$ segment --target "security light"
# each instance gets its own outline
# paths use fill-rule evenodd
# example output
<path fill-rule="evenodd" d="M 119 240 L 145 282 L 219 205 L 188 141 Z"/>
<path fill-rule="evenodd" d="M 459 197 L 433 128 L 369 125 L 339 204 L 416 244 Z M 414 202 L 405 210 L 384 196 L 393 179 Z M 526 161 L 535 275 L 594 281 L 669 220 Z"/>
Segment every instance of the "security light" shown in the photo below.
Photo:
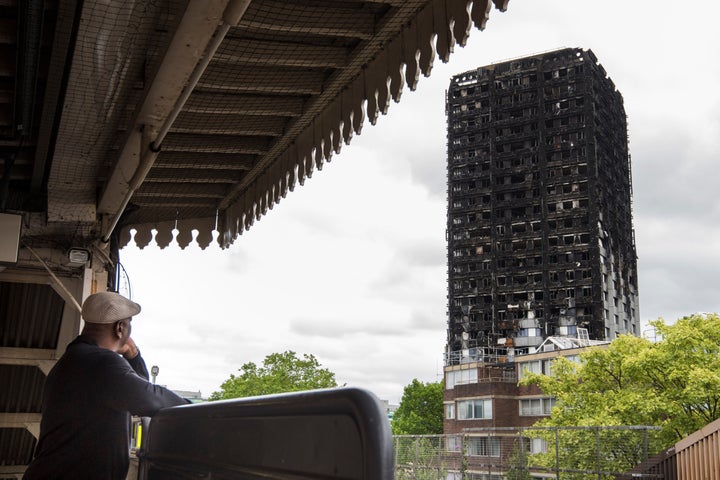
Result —
<path fill-rule="evenodd" d="M 69 261 L 73 264 L 84 265 L 89 261 L 90 257 L 90 253 L 88 250 L 79 248 L 71 248 L 68 252 L 68 257 Z"/>

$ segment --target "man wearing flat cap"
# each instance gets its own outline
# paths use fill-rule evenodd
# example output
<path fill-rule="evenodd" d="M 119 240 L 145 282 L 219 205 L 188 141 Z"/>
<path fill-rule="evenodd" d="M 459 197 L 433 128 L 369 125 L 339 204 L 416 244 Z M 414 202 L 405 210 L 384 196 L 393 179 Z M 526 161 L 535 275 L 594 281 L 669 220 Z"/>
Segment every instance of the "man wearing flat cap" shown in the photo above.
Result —
<path fill-rule="evenodd" d="M 120 480 L 126 477 L 129 465 L 129 415 L 152 416 L 160 409 L 189 403 L 169 390 L 150 383 L 147 368 L 131 336 L 131 319 L 140 312 L 140 305 L 116 293 L 102 292 L 88 296 L 82 307 L 82 314 L 85 324 L 81 334 L 72 342 L 47 377 L 43 397 L 43 412 L 39 439 L 34 457 L 23 478 L 27 480 L 46 479 L 97 479 Z"/>

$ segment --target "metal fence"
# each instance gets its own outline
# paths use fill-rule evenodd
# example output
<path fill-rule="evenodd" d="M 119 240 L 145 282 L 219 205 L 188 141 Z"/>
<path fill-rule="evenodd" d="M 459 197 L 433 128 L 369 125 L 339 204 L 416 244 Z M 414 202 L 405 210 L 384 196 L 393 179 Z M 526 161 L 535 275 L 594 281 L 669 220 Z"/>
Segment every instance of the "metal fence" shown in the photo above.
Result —
<path fill-rule="evenodd" d="M 545 427 L 468 429 L 456 435 L 412 436 L 394 436 L 395 480 L 529 480 L 535 478 L 552 478 L 560 480 L 601 479 L 613 479 L 634 468 L 649 457 L 663 450 L 657 435 L 659 427 L 627 426 L 623 427 Z M 655 474 L 633 474 L 633 478 L 663 478 Z"/>
<path fill-rule="evenodd" d="M 685 437 L 666 450 L 653 457 L 621 477 L 624 480 L 631 480 L 642 475 L 654 474 L 665 480 L 720 480 L 720 419 L 717 419 L 699 430 Z"/>

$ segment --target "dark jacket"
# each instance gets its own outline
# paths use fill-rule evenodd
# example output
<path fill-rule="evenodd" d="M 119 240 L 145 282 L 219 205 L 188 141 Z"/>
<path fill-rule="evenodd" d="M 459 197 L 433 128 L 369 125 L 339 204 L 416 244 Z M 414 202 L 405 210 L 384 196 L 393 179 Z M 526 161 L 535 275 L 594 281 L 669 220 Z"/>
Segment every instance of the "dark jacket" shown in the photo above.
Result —
<path fill-rule="evenodd" d="M 46 479 L 94 479 L 120 480 L 125 478 L 129 465 L 129 433 L 130 415 L 151 416 L 162 408 L 189 403 L 171 391 L 148 382 L 148 372 L 140 353 L 129 362 L 113 351 L 100 347 L 90 338 L 81 335 L 74 340 L 49 374 L 44 387 L 43 406 L 40 435 L 34 458 L 23 478 L 27 480 Z"/>

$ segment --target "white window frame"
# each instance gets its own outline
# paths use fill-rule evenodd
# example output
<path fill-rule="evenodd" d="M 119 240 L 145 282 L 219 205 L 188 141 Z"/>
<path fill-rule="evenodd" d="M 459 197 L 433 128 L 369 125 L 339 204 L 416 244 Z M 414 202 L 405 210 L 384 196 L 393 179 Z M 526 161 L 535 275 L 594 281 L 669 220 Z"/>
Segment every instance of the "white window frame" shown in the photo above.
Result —
<path fill-rule="evenodd" d="M 538 454 L 547 453 L 548 449 L 548 444 L 546 440 L 541 438 L 527 438 L 526 449 L 527 452 L 531 454 Z"/>
<path fill-rule="evenodd" d="M 543 374 L 543 365 L 542 360 L 532 360 L 534 361 L 520 362 L 518 364 L 518 379 L 522 379 L 526 375 L 526 371 L 530 373 Z"/>
<path fill-rule="evenodd" d="M 473 398 L 475 399 L 458 400 L 456 414 L 458 420 L 477 420 L 492 419 L 492 398 Z"/>
<path fill-rule="evenodd" d="M 445 439 L 445 450 L 449 452 L 462 452 L 462 439 L 461 435 L 447 435 Z"/>
<path fill-rule="evenodd" d="M 500 457 L 501 449 L 501 442 L 500 437 L 488 436 L 472 436 L 468 438 L 468 446 L 467 451 L 469 456 L 492 457 Z"/>
<path fill-rule="evenodd" d="M 519 400 L 519 416 L 550 416 L 552 408 L 556 403 L 554 398 L 550 397 L 544 397 L 540 398 L 523 398 Z"/>
<path fill-rule="evenodd" d="M 455 385 L 470 384 L 478 383 L 478 372 L 476 368 L 469 369 L 455 370 L 446 372 L 445 381 L 445 388 L 449 390 L 454 388 Z"/>

